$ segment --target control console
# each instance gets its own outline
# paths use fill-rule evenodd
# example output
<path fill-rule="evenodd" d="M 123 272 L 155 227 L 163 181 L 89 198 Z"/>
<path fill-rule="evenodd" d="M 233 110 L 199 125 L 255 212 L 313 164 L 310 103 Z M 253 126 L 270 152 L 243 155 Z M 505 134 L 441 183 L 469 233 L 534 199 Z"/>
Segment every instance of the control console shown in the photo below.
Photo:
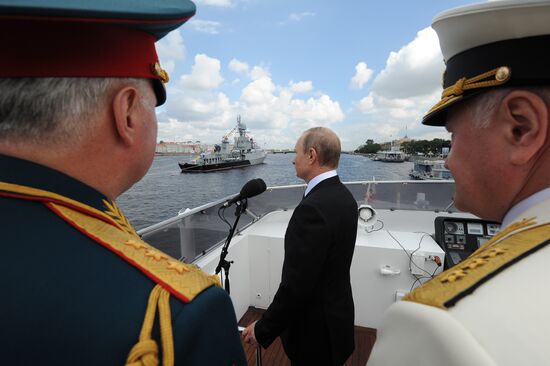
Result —
<path fill-rule="evenodd" d="M 445 260 L 445 269 L 449 268 L 457 264 L 463 260 L 476 250 L 493 236 L 500 230 L 500 223 L 477 219 L 452 217 L 437 217 L 435 220 L 435 239 L 437 242 L 446 253 Z"/>

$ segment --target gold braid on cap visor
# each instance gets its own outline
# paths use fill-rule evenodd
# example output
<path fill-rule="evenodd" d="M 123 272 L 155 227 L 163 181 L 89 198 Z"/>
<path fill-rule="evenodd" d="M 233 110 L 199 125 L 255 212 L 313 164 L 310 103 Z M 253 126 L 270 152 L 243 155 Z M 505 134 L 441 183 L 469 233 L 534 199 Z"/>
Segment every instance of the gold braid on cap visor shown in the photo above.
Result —
<path fill-rule="evenodd" d="M 164 84 L 168 83 L 169 79 L 169 75 L 168 75 L 167 71 L 162 68 L 159 62 L 155 62 L 157 63 L 151 65 L 151 70 L 154 75 L 158 77 L 162 82 Z"/>
<path fill-rule="evenodd" d="M 474 89 L 490 87 L 501 85 L 507 82 L 511 76 L 511 72 L 510 68 L 506 66 L 503 66 L 468 79 L 464 77 L 457 80 L 454 85 L 447 87 L 443 91 L 441 100 L 428 111 L 427 115 L 428 115 L 441 109 L 451 103 L 462 98 L 464 91 Z"/>

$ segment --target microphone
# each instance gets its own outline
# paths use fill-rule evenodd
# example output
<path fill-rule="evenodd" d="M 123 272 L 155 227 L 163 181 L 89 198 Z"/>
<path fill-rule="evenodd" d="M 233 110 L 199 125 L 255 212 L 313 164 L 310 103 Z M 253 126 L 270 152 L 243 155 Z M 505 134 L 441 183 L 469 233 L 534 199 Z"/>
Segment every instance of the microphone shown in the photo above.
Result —
<path fill-rule="evenodd" d="M 256 178 L 249 181 L 243 186 L 239 194 L 235 197 L 227 201 L 223 205 L 223 207 L 227 207 L 241 200 L 253 197 L 262 193 L 266 190 L 266 185 L 264 181 L 260 178 Z"/>

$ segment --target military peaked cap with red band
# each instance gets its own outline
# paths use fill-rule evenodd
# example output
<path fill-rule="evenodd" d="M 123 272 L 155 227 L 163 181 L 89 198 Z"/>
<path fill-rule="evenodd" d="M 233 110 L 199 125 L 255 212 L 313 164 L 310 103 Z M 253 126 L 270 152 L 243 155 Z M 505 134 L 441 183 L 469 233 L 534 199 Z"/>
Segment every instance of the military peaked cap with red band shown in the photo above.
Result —
<path fill-rule="evenodd" d="M 0 0 L 0 46 L 2 50 L 0 60 L 0 78 L 37 77 L 117 77 L 148 78 L 153 80 L 158 105 L 164 104 L 166 97 L 166 91 L 164 85 L 168 80 L 168 74 L 161 68 L 155 48 L 155 42 L 182 24 L 195 14 L 195 6 L 190 0 L 164 0 L 160 1 L 138 0 Z"/>
<path fill-rule="evenodd" d="M 443 92 L 441 100 L 424 116 L 423 124 L 441 126 L 445 125 L 447 112 L 449 108 L 488 90 L 496 88 L 550 85 L 550 54 L 547 50 L 550 46 L 550 0 L 506 0 L 504 1 L 493 1 L 451 9 L 436 16 L 432 25 L 438 35 L 446 67 L 443 77 Z"/>

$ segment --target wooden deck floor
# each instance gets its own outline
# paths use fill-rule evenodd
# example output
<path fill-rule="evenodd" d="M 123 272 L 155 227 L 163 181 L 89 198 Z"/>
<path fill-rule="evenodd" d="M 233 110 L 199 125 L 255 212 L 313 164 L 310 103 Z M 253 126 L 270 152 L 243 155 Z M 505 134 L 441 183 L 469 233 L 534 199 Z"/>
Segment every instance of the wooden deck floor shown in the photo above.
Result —
<path fill-rule="evenodd" d="M 373 328 L 355 327 L 355 350 L 344 366 L 365 366 L 375 341 L 376 337 L 376 332 Z M 262 366 L 290 366 L 290 362 L 286 356 L 280 338 L 277 338 L 270 347 L 262 351 Z M 246 326 L 254 321 L 259 319 L 264 311 L 250 306 L 248 310 L 239 321 L 240 326 Z M 243 347 L 247 358 L 247 362 L 249 366 L 256 366 L 256 348 L 243 343 Z"/>

